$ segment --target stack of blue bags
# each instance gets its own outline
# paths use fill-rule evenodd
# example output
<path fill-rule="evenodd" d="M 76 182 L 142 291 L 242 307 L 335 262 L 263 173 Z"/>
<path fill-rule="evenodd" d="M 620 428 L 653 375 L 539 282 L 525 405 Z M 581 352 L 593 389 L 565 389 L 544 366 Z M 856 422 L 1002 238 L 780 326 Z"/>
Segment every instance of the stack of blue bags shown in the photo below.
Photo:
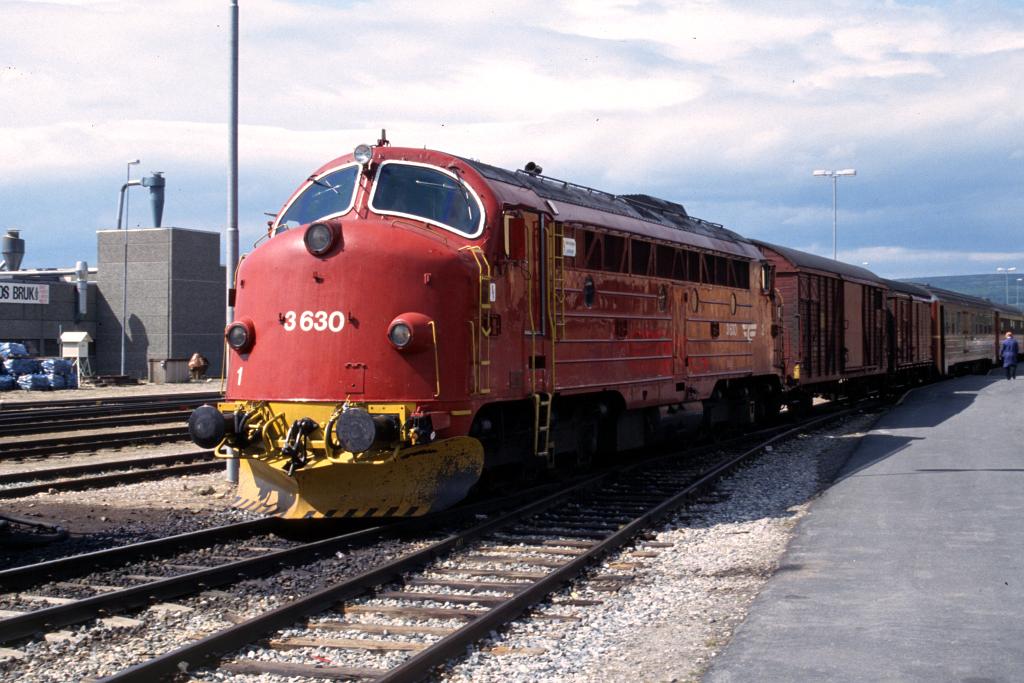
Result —
<path fill-rule="evenodd" d="M 77 388 L 77 377 L 74 372 L 72 363 L 64 359 L 45 359 L 41 360 L 28 358 L 28 354 L 24 345 L 14 342 L 0 342 L 0 390 L 9 390 L 17 386 L 25 390 L 36 390 Z"/>
<path fill-rule="evenodd" d="M 48 379 L 50 389 L 77 388 L 77 376 L 73 368 L 73 363 L 69 360 L 57 358 L 49 358 L 41 361 L 42 370 Z"/>

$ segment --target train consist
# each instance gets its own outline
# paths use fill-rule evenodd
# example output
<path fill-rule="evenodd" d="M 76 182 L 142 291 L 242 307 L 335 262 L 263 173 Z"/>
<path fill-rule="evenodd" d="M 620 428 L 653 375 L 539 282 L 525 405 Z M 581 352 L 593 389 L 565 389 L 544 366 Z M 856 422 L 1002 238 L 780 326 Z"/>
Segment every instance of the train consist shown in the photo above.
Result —
<path fill-rule="evenodd" d="M 1024 324 L 1018 312 L 954 293 L 881 279 L 866 269 L 743 237 L 721 226 L 690 216 L 682 205 L 645 195 L 615 195 L 544 176 L 535 164 L 514 172 L 437 151 L 393 147 L 383 140 L 325 164 L 300 185 L 270 226 L 269 238 L 244 259 L 235 275 L 235 321 L 225 330 L 230 353 L 225 403 L 198 408 L 189 419 L 194 442 L 241 461 L 238 506 L 294 517 L 384 517 L 422 515 L 462 500 L 485 471 L 510 478 L 565 464 L 586 465 L 591 459 L 720 425 L 752 425 L 786 407 L 806 407 L 814 395 L 851 395 L 937 375 L 987 367 L 996 356 L 997 335 L 1004 326 Z"/>

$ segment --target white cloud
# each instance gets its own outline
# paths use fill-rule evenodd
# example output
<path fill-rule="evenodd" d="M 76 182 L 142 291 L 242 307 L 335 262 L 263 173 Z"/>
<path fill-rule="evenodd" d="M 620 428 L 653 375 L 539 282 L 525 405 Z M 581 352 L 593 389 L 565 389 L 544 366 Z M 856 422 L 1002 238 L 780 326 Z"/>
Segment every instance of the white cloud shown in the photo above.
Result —
<path fill-rule="evenodd" d="M 899 3 L 787 2 L 784 11 L 753 3 L 692 0 L 662 4 L 638 0 L 478 2 L 440 13 L 434 4 L 402 0 L 347 3 L 246 0 L 241 7 L 241 173 L 304 173 L 387 129 L 395 145 L 429 146 L 511 168 L 533 159 L 554 175 L 615 191 L 658 191 L 679 201 L 708 208 L 699 215 L 745 230 L 797 230 L 829 222 L 825 187 L 808 176 L 812 167 L 857 166 L 858 189 L 843 206 L 865 225 L 883 225 L 899 201 L 900 173 L 924 176 L 950 200 L 938 208 L 923 201 L 904 207 L 907 220 L 933 221 L 936 213 L 973 215 L 1008 201 L 993 198 L 993 179 L 1019 173 L 1024 106 L 1014 79 L 1024 68 L 1024 18 L 995 4 L 984 14 L 957 6 L 910 7 Z M 220 172 L 227 152 L 228 6 L 206 0 L 11 2 L 4 5 L 5 57 L 0 73 L 5 106 L 0 112 L 0 164 L 17 172 L 0 178 L 0 188 L 60 173 L 69 183 L 100 176 L 122 177 L 124 160 L 141 156 L 145 168 L 167 171 L 169 178 Z M 247 187 L 264 208 L 276 204 L 280 187 Z M 850 244 L 866 243 L 861 230 L 849 232 Z M 980 168 L 977 179 L 957 170 Z"/>

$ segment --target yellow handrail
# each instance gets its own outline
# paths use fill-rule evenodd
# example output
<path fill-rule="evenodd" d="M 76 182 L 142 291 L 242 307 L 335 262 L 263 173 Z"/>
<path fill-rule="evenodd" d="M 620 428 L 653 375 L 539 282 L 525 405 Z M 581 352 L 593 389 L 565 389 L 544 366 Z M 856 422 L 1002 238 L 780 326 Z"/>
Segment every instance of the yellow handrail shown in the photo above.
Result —
<path fill-rule="evenodd" d="M 428 324 L 430 325 L 432 332 L 435 366 L 435 371 L 436 391 L 433 398 L 438 398 L 441 393 L 440 371 L 439 360 L 439 356 L 436 325 L 435 321 L 430 320 Z"/>

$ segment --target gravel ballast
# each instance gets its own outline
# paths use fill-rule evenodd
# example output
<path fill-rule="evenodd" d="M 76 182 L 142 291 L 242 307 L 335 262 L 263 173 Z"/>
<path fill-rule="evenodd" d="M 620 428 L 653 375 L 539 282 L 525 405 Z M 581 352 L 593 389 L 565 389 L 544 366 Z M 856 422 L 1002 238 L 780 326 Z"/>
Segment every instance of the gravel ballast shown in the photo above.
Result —
<path fill-rule="evenodd" d="M 750 604 L 778 566 L 799 519 L 806 515 L 813 497 L 829 483 L 878 415 L 857 415 L 828 430 L 816 431 L 784 442 L 720 485 L 717 490 L 728 495 L 722 502 L 691 507 L 664 524 L 651 540 L 673 547 L 627 549 L 608 558 L 592 574 L 632 574 L 633 580 L 615 593 L 600 589 L 608 584 L 580 581 L 557 599 L 601 600 L 601 605 L 582 607 L 548 604 L 537 611 L 573 617 L 567 620 L 523 619 L 481 645 L 473 653 L 444 672 L 438 680 L 462 683 L 489 681 L 698 681 L 711 660 L 727 645 L 736 626 L 744 619 Z"/>
<path fill-rule="evenodd" d="M 813 496 L 827 484 L 877 416 L 860 414 L 826 430 L 802 435 L 780 444 L 718 487 L 724 499 L 695 506 L 667 521 L 645 541 L 612 556 L 590 573 L 598 578 L 579 581 L 536 611 L 548 616 L 563 615 L 563 619 L 524 617 L 439 674 L 439 681 L 697 681 L 710 661 L 726 644 L 769 576 L 777 569 L 796 523 L 806 514 Z M 22 646 L 26 659 L 9 662 L 0 669 L 0 680 L 46 681 L 76 680 L 110 673 L 225 626 L 233 617 L 250 616 L 380 560 L 411 549 L 407 546 L 384 544 L 358 552 L 180 602 L 186 609 L 126 614 L 133 619 L 162 622 L 155 634 L 138 624 L 71 627 L 68 634 Z M 354 661 L 351 654 L 324 648 L 287 655 L 288 660 L 331 666 Z M 222 485 L 208 474 L 216 493 L 193 497 L 181 512 L 187 515 L 224 505 Z M 195 672 L 196 679 L 224 681 L 289 681 L 275 676 L 235 676 L 222 671 Z M 621 589 L 609 589 L 608 575 L 625 577 Z M 597 605 L 574 604 L 573 600 L 600 601 Z"/>

